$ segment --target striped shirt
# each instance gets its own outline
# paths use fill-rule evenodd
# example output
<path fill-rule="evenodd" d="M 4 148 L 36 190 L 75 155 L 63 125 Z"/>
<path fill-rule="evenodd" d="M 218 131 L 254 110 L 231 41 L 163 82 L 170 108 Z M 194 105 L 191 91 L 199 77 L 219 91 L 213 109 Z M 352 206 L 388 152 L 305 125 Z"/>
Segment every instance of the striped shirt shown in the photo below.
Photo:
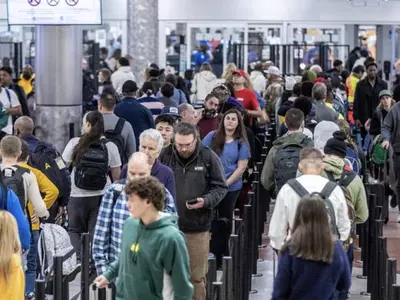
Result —
<path fill-rule="evenodd" d="M 144 97 L 137 99 L 137 102 L 141 104 L 150 110 L 154 118 L 154 119 L 159 115 L 160 115 L 163 108 L 164 108 L 164 104 L 158 99 L 154 97 Z"/>

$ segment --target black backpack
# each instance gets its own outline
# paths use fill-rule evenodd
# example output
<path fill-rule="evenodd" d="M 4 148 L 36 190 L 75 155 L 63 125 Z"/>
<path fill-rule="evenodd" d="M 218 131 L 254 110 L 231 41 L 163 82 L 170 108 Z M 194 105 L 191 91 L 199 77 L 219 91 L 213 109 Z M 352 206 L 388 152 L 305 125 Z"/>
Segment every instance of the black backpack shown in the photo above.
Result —
<path fill-rule="evenodd" d="M 297 168 L 298 170 L 298 165 L 300 161 L 300 151 L 305 147 L 298 144 L 288 144 L 278 149 L 273 161 L 274 165 L 275 178 L 276 194 L 278 194 L 280 190 L 286 182 L 292 179 L 296 178 Z"/>
<path fill-rule="evenodd" d="M 108 140 L 112 142 L 117 146 L 120 156 L 122 164 L 128 163 L 127 162 L 128 157 L 125 157 L 125 151 L 124 153 L 125 146 L 125 142 L 121 134 L 125 124 L 125 119 L 121 118 L 120 117 L 114 129 L 108 130 L 105 131 L 104 135 L 107 139 Z"/>
<path fill-rule="evenodd" d="M 28 221 L 31 222 L 29 212 L 27 208 L 27 202 L 25 202 L 25 189 L 23 175 L 26 173 L 30 173 L 29 169 L 28 169 L 15 165 L 11 167 L 6 167 L 0 172 L 1 180 L 2 184 L 6 187 L 10 189 L 15 193 L 19 200 L 22 210 L 27 217 Z"/>
<path fill-rule="evenodd" d="M 104 139 L 93 143 L 92 143 L 85 153 L 83 155 L 80 160 L 75 167 L 75 174 L 74 178 L 75 184 L 78 188 L 82 189 L 95 191 L 99 190 L 103 190 L 105 186 L 106 186 L 109 168 L 108 165 L 109 165 L 108 152 L 106 144 L 108 141 Z"/>
<path fill-rule="evenodd" d="M 71 190 L 71 183 L 70 174 L 62 157 L 58 151 L 54 149 L 51 145 L 45 143 L 39 142 L 35 148 L 30 156 L 29 165 L 39 170 L 46 175 L 51 182 L 56 186 L 59 192 L 59 198 L 69 198 Z"/>
<path fill-rule="evenodd" d="M 332 233 L 336 235 L 340 240 L 340 235 L 337 226 L 336 221 L 336 217 L 333 205 L 329 199 L 329 197 L 337 186 L 336 182 L 328 181 L 328 182 L 320 193 L 316 192 L 310 194 L 299 182 L 299 181 L 295 179 L 291 179 L 286 183 L 302 198 L 306 196 L 313 196 L 317 195 L 322 199 L 325 205 L 327 211 L 329 224 L 330 224 Z"/>

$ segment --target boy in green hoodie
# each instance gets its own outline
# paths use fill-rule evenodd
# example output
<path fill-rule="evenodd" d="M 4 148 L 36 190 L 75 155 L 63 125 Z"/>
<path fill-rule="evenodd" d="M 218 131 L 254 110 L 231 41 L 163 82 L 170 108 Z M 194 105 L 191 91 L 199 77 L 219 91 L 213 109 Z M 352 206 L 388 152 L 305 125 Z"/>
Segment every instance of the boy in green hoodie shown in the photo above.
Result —
<path fill-rule="evenodd" d="M 126 184 L 125 192 L 129 199 L 128 206 L 131 216 L 125 223 L 122 236 L 121 254 L 118 260 L 113 263 L 103 275 L 96 278 L 95 282 L 98 288 L 105 288 L 110 282 L 118 277 L 116 300 L 156 300 L 160 299 L 177 300 L 188 300 L 193 298 L 193 287 L 190 281 L 189 257 L 184 236 L 177 226 L 177 217 L 162 213 L 165 199 L 164 186 L 155 178 L 150 176 L 133 180 Z"/>

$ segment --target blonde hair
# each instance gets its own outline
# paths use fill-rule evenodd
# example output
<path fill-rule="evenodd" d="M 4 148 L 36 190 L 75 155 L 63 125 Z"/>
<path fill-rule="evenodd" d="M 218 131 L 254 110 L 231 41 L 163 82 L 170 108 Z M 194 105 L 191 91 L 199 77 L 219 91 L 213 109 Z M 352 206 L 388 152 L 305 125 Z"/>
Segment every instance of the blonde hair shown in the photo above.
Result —
<path fill-rule="evenodd" d="M 21 251 L 21 247 L 19 238 L 18 229 L 17 223 L 15 219 L 9 212 L 5 211 L 0 211 L 0 275 L 7 281 L 11 272 L 11 262 L 13 255 Z"/>
<path fill-rule="evenodd" d="M 358 147 L 356 143 L 354 141 L 351 135 L 352 135 L 351 129 L 349 123 L 345 120 L 339 120 L 338 119 L 337 124 L 339 127 L 340 131 L 342 131 L 346 136 L 346 141 L 357 153 L 358 151 Z"/>
<path fill-rule="evenodd" d="M 244 83 L 244 87 L 249 89 L 254 90 L 253 85 L 251 81 L 250 76 L 246 73 L 245 72 L 244 79 L 245 79 Z"/>
<path fill-rule="evenodd" d="M 233 72 L 237 70 L 237 66 L 233 63 L 228 63 L 226 66 L 224 71 L 221 77 L 221 78 L 226 80 L 226 82 L 230 82 L 233 74 Z"/>

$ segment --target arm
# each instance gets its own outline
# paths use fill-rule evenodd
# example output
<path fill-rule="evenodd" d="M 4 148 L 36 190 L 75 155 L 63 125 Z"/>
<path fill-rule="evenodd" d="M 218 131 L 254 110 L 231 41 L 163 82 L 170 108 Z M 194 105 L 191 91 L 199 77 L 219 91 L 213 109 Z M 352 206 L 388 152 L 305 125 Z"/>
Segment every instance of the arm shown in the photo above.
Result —
<path fill-rule="evenodd" d="M 31 235 L 30 226 L 28 221 L 22 210 L 19 200 L 15 193 L 10 189 L 8 189 L 7 194 L 7 211 L 13 215 L 16 220 L 18 227 L 19 235 L 22 249 L 30 249 L 30 243 Z"/>
<path fill-rule="evenodd" d="M 241 175 L 242 176 L 246 169 L 249 161 L 249 159 L 238 160 L 237 168 L 227 180 L 227 185 L 229 186 L 233 183 L 240 179 Z"/>
<path fill-rule="evenodd" d="M 275 156 L 277 150 L 274 146 L 268 154 L 268 155 L 265 161 L 261 175 L 261 183 L 265 189 L 269 191 L 273 191 L 275 186 L 274 170 L 274 166 L 273 159 Z"/>
<path fill-rule="evenodd" d="M 278 270 L 277 275 L 274 281 L 274 286 L 273 291 L 272 300 L 276 300 L 289 299 L 291 291 L 291 271 L 292 267 L 291 258 L 287 250 L 279 257 Z"/>
<path fill-rule="evenodd" d="M 172 214 L 176 214 L 177 212 L 175 204 L 175 201 L 170 192 L 165 187 L 165 207 L 164 212 L 166 212 Z"/>
<path fill-rule="evenodd" d="M 147 109 L 148 128 L 153 128 L 153 129 L 155 128 L 155 124 L 154 119 L 149 109 L 148 111 Z"/>
<path fill-rule="evenodd" d="M 287 237 L 287 227 L 289 222 L 286 211 L 285 203 L 285 199 L 288 195 L 287 196 L 288 187 L 284 185 L 278 194 L 276 201 L 275 206 L 272 217 L 270 223 L 268 236 L 269 236 L 272 248 L 280 250 Z"/>
<path fill-rule="evenodd" d="M 383 126 L 382 126 L 381 130 L 381 134 L 385 142 L 386 141 L 391 141 L 391 134 L 394 130 L 395 129 L 394 126 L 395 123 L 393 114 L 393 110 L 390 110 L 384 120 Z"/>
<path fill-rule="evenodd" d="M 377 112 L 375 111 L 372 117 L 370 124 L 369 133 L 374 136 L 379 135 L 381 132 L 381 121 L 378 116 Z"/>
<path fill-rule="evenodd" d="M 363 184 L 362 181 L 359 176 L 356 176 L 356 177 L 353 182 L 355 182 L 355 193 L 354 198 L 352 194 L 352 199 L 356 199 L 355 200 L 355 204 L 356 220 L 355 219 L 356 224 L 361 224 L 365 222 L 368 218 L 369 215 L 368 206 L 367 202 L 365 189 Z"/>
<path fill-rule="evenodd" d="M 121 169 L 120 167 L 112 167 L 114 168 L 110 168 L 111 175 L 113 182 L 118 180 L 120 179 Z"/>
<path fill-rule="evenodd" d="M 109 282 L 110 282 L 117 278 L 118 277 L 119 267 L 119 259 L 116 260 L 116 261 L 111 264 L 108 268 L 106 272 L 103 273 L 104 277 L 106 277 Z"/>
<path fill-rule="evenodd" d="M 163 262 L 166 272 L 171 276 L 174 293 L 174 300 L 184 300 L 191 299 L 193 295 L 193 286 L 190 280 L 190 276 L 189 257 L 185 239 L 182 233 L 178 232 L 173 236 L 170 237 L 168 243 L 164 247 L 165 252 L 159 255 L 163 255 Z"/>
<path fill-rule="evenodd" d="M 16 94 L 13 90 L 9 89 L 10 97 L 10 108 L 7 109 L 8 113 L 11 115 L 20 115 L 22 110 L 21 109 L 21 105 Z"/>
<path fill-rule="evenodd" d="M 228 190 L 226 183 L 223 169 L 222 164 L 218 156 L 212 151 L 207 150 L 211 152 L 210 157 L 211 157 L 210 166 L 211 170 L 209 176 L 209 190 L 207 194 L 203 195 L 204 201 L 204 208 L 212 209 L 216 207 L 226 194 Z"/>
<path fill-rule="evenodd" d="M 192 81 L 191 91 L 192 93 L 196 93 L 197 91 L 197 79 L 198 75 L 196 74 L 194 77 L 194 79 Z"/>
<path fill-rule="evenodd" d="M 347 255 L 344 250 L 342 245 L 341 244 L 337 244 L 335 248 L 335 251 L 337 251 L 341 254 L 339 256 L 344 265 L 341 271 L 341 275 L 337 284 L 336 289 L 339 291 L 347 290 L 350 289 L 351 285 L 351 274 Z"/>
<path fill-rule="evenodd" d="M 336 225 L 340 235 L 340 239 L 341 241 L 345 241 L 349 237 L 351 226 L 350 221 L 348 215 L 348 210 L 346 200 L 342 190 L 339 186 L 334 190 L 333 195 L 338 207 L 336 218 Z"/>
<path fill-rule="evenodd" d="M 113 207 L 114 185 L 113 185 L 108 188 L 103 197 L 100 206 L 96 224 L 94 234 L 92 246 L 93 257 L 98 275 L 102 274 L 106 271 L 107 267 L 110 263 L 109 258 L 111 227 Z"/>
<path fill-rule="evenodd" d="M 33 173 L 26 173 L 22 176 L 26 176 L 24 177 L 26 184 L 27 187 L 26 192 L 26 198 L 31 202 L 36 216 L 39 217 L 48 217 L 49 213 L 43 200 L 40 193 L 36 177 Z"/>
<path fill-rule="evenodd" d="M 128 160 L 134 152 L 136 152 L 136 141 L 133 129 L 130 123 L 129 122 L 125 122 L 125 125 L 127 129 L 127 139 L 125 145 L 125 152 L 127 156 Z"/>
<path fill-rule="evenodd" d="M 176 200 L 176 189 L 174 173 L 170 170 L 168 177 L 166 181 L 165 186 L 170 193 L 174 200 L 175 202 Z"/>
<path fill-rule="evenodd" d="M 57 187 L 50 181 L 46 175 L 39 170 L 35 170 L 34 173 L 36 176 L 40 193 L 45 195 L 44 196 L 43 200 L 45 204 L 47 209 L 48 209 L 54 204 L 57 199 L 59 195 L 59 191 Z"/>
<path fill-rule="evenodd" d="M 112 180 L 115 181 L 119 180 L 121 171 L 121 164 L 122 166 L 121 160 L 117 146 L 113 143 L 109 142 L 105 145 L 107 146 L 108 154 L 109 164 Z"/>
<path fill-rule="evenodd" d="M 362 95 L 361 94 L 360 84 L 359 82 L 356 86 L 354 95 L 353 112 L 353 116 L 354 120 L 359 120 L 361 111 L 359 106 L 362 105 L 362 99 L 360 99 Z"/>

